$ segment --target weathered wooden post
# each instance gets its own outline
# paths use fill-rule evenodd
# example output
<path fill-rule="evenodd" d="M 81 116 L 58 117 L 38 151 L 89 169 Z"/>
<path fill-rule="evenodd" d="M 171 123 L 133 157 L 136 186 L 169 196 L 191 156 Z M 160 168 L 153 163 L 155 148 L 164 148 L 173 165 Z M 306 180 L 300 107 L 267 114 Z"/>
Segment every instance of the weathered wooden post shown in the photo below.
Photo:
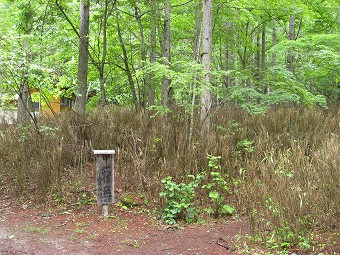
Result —
<path fill-rule="evenodd" d="M 96 169 L 97 191 L 97 204 L 102 206 L 102 212 L 103 216 L 108 216 L 108 205 L 114 203 L 114 158 L 115 150 L 94 150 L 94 154 L 96 155 Z"/>

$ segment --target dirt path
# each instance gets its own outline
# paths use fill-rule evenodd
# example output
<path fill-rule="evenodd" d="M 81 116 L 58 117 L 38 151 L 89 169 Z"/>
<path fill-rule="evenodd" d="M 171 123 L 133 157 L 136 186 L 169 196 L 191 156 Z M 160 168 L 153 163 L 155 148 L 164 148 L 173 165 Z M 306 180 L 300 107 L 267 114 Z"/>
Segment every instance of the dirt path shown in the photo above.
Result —
<path fill-rule="evenodd" d="M 5 204 L 0 209 L 0 254 L 84 254 L 145 254 L 149 255 L 158 254 L 180 254 L 187 255 L 200 254 L 204 255 L 243 254 L 245 248 L 241 248 L 237 239 L 237 235 L 243 235 L 249 232 L 246 222 L 237 220 L 223 221 L 216 221 L 204 224 L 188 225 L 171 228 L 161 224 L 139 208 L 131 211 L 125 211 L 117 207 L 112 206 L 110 217 L 104 218 L 100 216 L 100 208 L 94 205 L 81 208 L 77 210 L 61 210 L 54 212 L 50 209 L 12 207 Z"/>

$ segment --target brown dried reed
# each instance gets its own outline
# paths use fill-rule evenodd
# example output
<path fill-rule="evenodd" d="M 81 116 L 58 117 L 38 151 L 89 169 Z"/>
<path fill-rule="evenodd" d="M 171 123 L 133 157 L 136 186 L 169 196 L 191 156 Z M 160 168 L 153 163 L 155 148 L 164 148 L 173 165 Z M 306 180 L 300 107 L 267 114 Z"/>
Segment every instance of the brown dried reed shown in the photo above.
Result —
<path fill-rule="evenodd" d="M 312 110 L 304 107 L 274 108 L 264 115 L 252 116 L 237 107 L 227 106 L 214 110 L 210 132 L 203 137 L 200 134 L 199 122 L 190 123 L 190 117 L 180 109 L 166 117 L 158 116 L 151 118 L 126 108 L 112 109 L 99 109 L 91 111 L 85 120 L 73 114 L 62 114 L 52 118 L 41 118 L 39 131 L 26 127 L 18 127 L 14 125 L 1 125 L 0 130 L 0 159 L 1 192 L 16 194 L 36 194 L 41 198 L 53 188 L 62 188 L 64 178 L 85 179 L 94 174 L 92 149 L 115 149 L 117 153 L 115 158 L 116 184 L 122 190 L 132 192 L 140 192 L 147 196 L 151 202 L 160 205 L 159 191 L 163 188 L 159 180 L 170 175 L 177 181 L 186 181 L 186 175 L 209 171 L 207 155 L 221 156 L 221 171 L 228 176 L 234 194 L 229 198 L 238 208 L 240 214 L 246 214 L 256 231 L 272 230 L 278 227 L 287 226 L 293 231 L 309 230 L 321 226 L 329 228 L 335 227 L 339 218 L 340 190 L 339 124 L 340 114 L 337 108 Z M 250 151 L 237 147 L 239 141 L 254 141 L 254 151 Z"/>

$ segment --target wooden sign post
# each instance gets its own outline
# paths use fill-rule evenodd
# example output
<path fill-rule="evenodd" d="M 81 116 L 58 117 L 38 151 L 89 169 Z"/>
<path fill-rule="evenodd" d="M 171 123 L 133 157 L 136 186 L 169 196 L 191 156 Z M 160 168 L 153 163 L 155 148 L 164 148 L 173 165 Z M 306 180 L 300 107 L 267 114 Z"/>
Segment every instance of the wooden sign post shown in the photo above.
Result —
<path fill-rule="evenodd" d="M 94 154 L 96 155 L 96 169 L 97 191 L 97 204 L 103 206 L 102 209 L 103 216 L 108 216 L 108 205 L 114 203 L 114 158 L 115 150 L 94 150 Z"/>

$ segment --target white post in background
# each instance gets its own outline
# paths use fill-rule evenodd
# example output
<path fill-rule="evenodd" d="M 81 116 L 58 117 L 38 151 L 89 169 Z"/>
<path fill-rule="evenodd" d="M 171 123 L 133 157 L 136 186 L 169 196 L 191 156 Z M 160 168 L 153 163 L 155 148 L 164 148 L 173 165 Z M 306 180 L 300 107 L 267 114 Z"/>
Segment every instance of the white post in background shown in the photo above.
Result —
<path fill-rule="evenodd" d="M 104 217 L 108 216 L 108 205 L 114 203 L 114 158 L 115 150 L 94 150 L 94 154 L 96 155 L 96 169 L 97 191 L 97 204 L 102 206 L 102 213 Z"/>

